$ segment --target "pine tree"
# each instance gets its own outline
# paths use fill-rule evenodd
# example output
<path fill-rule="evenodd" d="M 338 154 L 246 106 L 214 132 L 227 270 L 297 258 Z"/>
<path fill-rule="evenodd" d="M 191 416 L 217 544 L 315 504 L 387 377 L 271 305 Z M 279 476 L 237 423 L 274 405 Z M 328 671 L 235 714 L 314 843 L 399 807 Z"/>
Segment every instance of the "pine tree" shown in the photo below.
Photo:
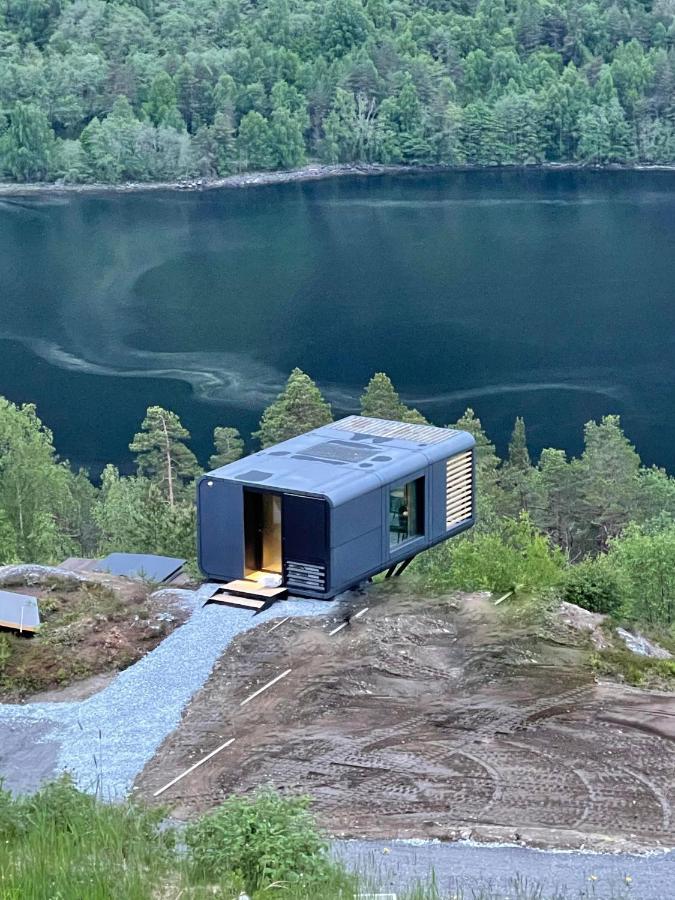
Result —
<path fill-rule="evenodd" d="M 217 452 L 210 457 L 209 464 L 210 469 L 215 469 L 228 464 L 239 459 L 243 455 L 244 443 L 237 428 L 227 427 L 216 427 L 214 431 L 214 445 Z"/>
<path fill-rule="evenodd" d="M 155 125 L 165 124 L 176 107 L 176 92 L 173 80 L 167 72 L 161 72 L 152 80 L 147 100 L 143 105 L 143 110 L 147 117 Z"/>
<path fill-rule="evenodd" d="M 4 166 L 17 181 L 44 180 L 50 177 L 54 161 L 55 147 L 55 137 L 46 115 L 37 104 L 17 102 L 10 114 L 10 125 L 3 139 L 4 147 L 0 147 L 0 172 Z"/>
<path fill-rule="evenodd" d="M 507 504 L 504 494 L 498 483 L 498 469 L 500 465 L 500 460 L 496 452 L 494 444 L 488 438 L 483 428 L 480 420 L 475 414 L 472 408 L 468 408 L 456 423 L 447 426 L 451 428 L 466 431 L 473 435 L 476 442 L 475 454 L 478 504 L 478 516 L 482 523 L 488 527 L 493 523 L 496 515 L 502 512 Z"/>
<path fill-rule="evenodd" d="M 501 486 L 510 501 L 510 512 L 515 515 L 522 510 L 528 511 L 529 505 L 529 499 L 533 486 L 533 470 L 527 445 L 526 431 L 524 420 L 517 416 L 508 449 L 508 457 L 502 469 L 500 481 Z"/>
<path fill-rule="evenodd" d="M 524 421 L 522 417 L 517 417 L 515 421 L 514 427 L 509 444 L 507 465 L 515 469 L 525 472 L 531 468 L 531 461 L 527 445 L 526 430 Z"/>
<path fill-rule="evenodd" d="M 410 408 L 403 404 L 390 379 L 385 373 L 376 373 L 369 382 L 361 398 L 361 415 L 371 417 L 420 424 L 428 424 L 426 420 L 418 410 Z"/>
<path fill-rule="evenodd" d="M 574 460 L 569 462 L 564 451 L 550 448 L 542 450 L 536 475 L 536 500 L 533 506 L 532 513 L 535 524 L 549 535 L 550 539 L 568 555 L 579 555 L 576 544 L 580 529 L 579 516 L 579 486 L 578 461 Z"/>
<path fill-rule="evenodd" d="M 588 549 L 606 549 L 609 539 L 618 535 L 632 517 L 637 503 L 638 477 L 641 462 L 638 454 L 623 432 L 618 415 L 609 415 L 602 418 L 600 423 L 588 422 L 584 429 L 585 448 L 580 461 L 581 505 L 585 512 L 585 519 L 591 530 L 590 539 L 594 542 Z"/>
<path fill-rule="evenodd" d="M 302 433 L 329 423 L 332 419 L 331 407 L 324 399 L 316 385 L 309 376 L 296 367 L 292 372 L 283 391 L 277 398 L 263 413 L 259 429 L 253 436 L 259 440 L 263 449 Z"/>
<path fill-rule="evenodd" d="M 131 451 L 137 455 L 137 465 L 139 473 L 148 476 L 160 485 L 168 498 L 170 507 L 174 508 L 178 491 L 181 485 L 197 475 L 200 471 L 197 459 L 184 443 L 191 435 L 182 425 L 177 415 L 158 406 L 149 407 L 140 432 L 136 434 L 130 446 Z"/>
<path fill-rule="evenodd" d="M 476 442 L 476 462 L 480 475 L 492 482 L 496 482 L 496 474 L 500 461 L 495 449 L 495 445 L 490 441 L 483 428 L 481 421 L 476 415 L 473 409 L 469 407 L 455 424 L 448 426 L 454 429 L 466 431 L 473 435 Z"/>

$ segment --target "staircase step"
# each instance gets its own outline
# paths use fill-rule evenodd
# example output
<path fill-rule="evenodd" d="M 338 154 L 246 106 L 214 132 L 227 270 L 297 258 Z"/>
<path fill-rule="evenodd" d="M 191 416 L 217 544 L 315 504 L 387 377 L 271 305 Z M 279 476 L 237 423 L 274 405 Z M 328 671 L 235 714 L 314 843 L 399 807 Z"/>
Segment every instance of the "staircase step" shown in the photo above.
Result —
<path fill-rule="evenodd" d="M 215 602 L 230 606 L 259 610 L 269 601 L 265 600 L 238 596 L 224 591 L 220 591 L 210 598 L 210 602 Z"/>
<path fill-rule="evenodd" d="M 286 595 L 287 587 L 268 588 L 249 580 L 235 580 L 219 587 L 210 598 L 208 602 L 215 602 L 234 607 L 251 609 L 257 611 L 261 611 L 270 605 L 276 600 Z"/>

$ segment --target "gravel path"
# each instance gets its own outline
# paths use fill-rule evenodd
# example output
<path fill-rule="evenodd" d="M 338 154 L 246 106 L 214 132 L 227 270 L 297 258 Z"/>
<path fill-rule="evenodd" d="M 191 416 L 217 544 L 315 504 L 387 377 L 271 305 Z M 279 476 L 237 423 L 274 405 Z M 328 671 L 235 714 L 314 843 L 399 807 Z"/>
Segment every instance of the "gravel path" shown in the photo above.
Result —
<path fill-rule="evenodd" d="M 106 798 L 115 799 L 128 794 L 135 778 L 166 736 L 177 726 L 185 706 L 206 681 L 215 662 L 235 636 L 268 620 L 288 616 L 326 615 L 334 610 L 334 604 L 323 601 L 287 600 L 254 617 L 250 611 L 228 608 L 215 604 L 202 607 L 201 603 L 213 588 L 205 584 L 191 599 L 186 591 L 182 600 L 193 603 L 195 610 L 189 620 L 140 661 L 119 674 L 109 686 L 96 695 L 79 702 L 0 705 L 0 777 L 6 777 L 6 786 L 17 792 L 34 788 L 35 782 L 68 770 L 81 790 L 99 790 Z M 11 738 L 13 744 L 31 742 L 35 752 L 23 755 L 21 768 L 11 764 L 3 749 Z"/>
<path fill-rule="evenodd" d="M 542 899 L 562 896 L 566 898 L 604 900 L 671 900 L 675 897 L 675 851 L 641 856 L 626 854 L 599 854 L 572 852 L 541 851 L 517 846 L 488 846 L 469 843 L 395 842 L 356 841 L 335 841 L 334 852 L 352 868 L 372 874 L 379 890 L 397 892 L 418 882 L 428 882 L 433 871 L 440 897 L 478 897 L 488 885 L 506 897 L 526 896 L 514 889 L 514 878 L 531 885 L 538 884 L 543 888 Z"/>

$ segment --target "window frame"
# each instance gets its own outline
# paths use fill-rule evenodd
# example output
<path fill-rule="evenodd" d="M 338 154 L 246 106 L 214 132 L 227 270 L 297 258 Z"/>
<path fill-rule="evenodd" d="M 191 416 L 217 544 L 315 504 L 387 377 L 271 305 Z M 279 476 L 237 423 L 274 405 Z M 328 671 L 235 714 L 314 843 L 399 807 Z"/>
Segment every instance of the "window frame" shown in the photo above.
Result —
<path fill-rule="evenodd" d="M 426 473 L 422 472 L 406 479 L 387 486 L 386 501 L 387 529 L 387 541 L 388 553 L 390 557 L 398 554 L 401 549 L 407 548 L 416 542 L 425 541 L 427 529 L 426 512 L 427 497 L 426 499 L 427 483 Z M 392 510 L 392 496 L 403 487 L 407 500 L 407 490 L 411 486 L 415 491 L 415 506 L 416 532 L 400 539 L 396 542 L 392 542 L 392 538 L 399 532 L 393 530 L 392 515 L 396 515 Z M 412 505 L 408 500 L 408 508 Z"/>

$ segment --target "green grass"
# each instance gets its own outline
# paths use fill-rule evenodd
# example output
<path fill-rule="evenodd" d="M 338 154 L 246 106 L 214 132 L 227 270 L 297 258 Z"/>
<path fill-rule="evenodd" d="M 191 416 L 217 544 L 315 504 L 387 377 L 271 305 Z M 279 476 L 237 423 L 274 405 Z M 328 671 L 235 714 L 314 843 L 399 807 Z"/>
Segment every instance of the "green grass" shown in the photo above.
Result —
<path fill-rule="evenodd" d="M 640 656 L 627 649 L 615 648 L 595 652 L 592 657 L 592 664 L 594 669 L 599 675 L 621 679 L 630 684 L 636 686 L 660 688 L 670 690 L 675 689 L 675 659 L 658 659 Z"/>
<path fill-rule="evenodd" d="M 167 622 L 152 620 L 154 610 L 148 599 L 149 589 L 142 585 L 125 595 L 105 585 L 94 582 L 77 584 L 55 577 L 46 583 L 39 596 L 42 624 L 38 634 L 29 637 L 7 632 L 0 634 L 0 700 L 16 701 L 34 692 L 66 685 L 104 671 L 125 669 L 156 644 L 168 631 Z"/>
<path fill-rule="evenodd" d="M 66 778 L 47 786 L 33 797 L 14 799 L 6 792 L 0 793 L 0 897 L 4 900 L 114 900 L 144 900 L 153 896 L 151 885 L 160 882 L 175 867 L 174 834 L 158 829 L 163 812 L 143 810 L 127 805 L 105 804 L 76 790 Z"/>
<path fill-rule="evenodd" d="M 182 833 L 162 824 L 164 809 L 149 810 L 129 803 L 111 805 L 79 792 L 66 777 L 49 785 L 32 797 L 14 798 L 0 787 L 0 900 L 205 900 L 209 898 L 236 900 L 243 890 L 254 900 L 277 897 L 289 900 L 352 900 L 365 893 L 383 891 L 383 860 L 372 857 L 365 873 L 352 874 L 328 855 L 328 845 L 309 815 L 306 802 L 265 792 L 250 798 L 233 798 Z M 493 900 L 568 900 L 566 893 L 545 892 L 539 885 L 516 876 L 505 893 L 489 886 L 464 888 L 460 882 L 441 892 L 433 874 L 409 890 L 395 889 L 399 900 Z M 617 900 L 627 896 L 619 890 L 613 896 Z"/>

